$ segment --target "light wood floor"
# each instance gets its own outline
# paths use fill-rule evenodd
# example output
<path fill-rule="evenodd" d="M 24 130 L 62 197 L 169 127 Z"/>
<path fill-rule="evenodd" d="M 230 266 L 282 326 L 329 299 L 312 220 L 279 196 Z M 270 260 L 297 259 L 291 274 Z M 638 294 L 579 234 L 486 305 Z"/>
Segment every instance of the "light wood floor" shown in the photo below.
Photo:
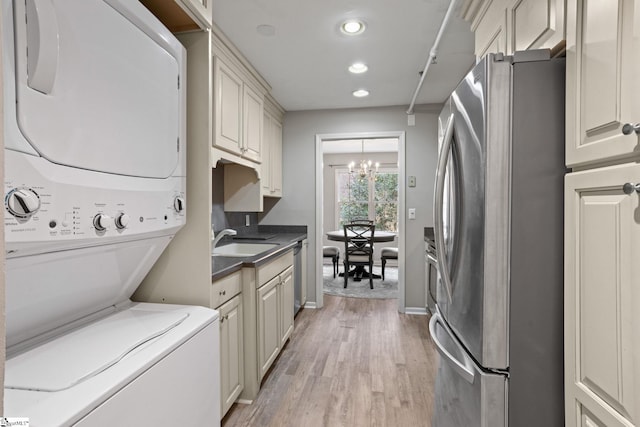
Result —
<path fill-rule="evenodd" d="M 222 421 L 222 426 L 405 426 L 430 426 L 433 388 L 436 371 L 436 352 L 429 337 L 427 316 L 405 315 L 397 313 L 397 301 L 324 296 L 324 308 L 319 310 L 305 309 L 296 317 L 294 333 L 263 383 L 259 396 L 251 405 L 235 404 Z"/>

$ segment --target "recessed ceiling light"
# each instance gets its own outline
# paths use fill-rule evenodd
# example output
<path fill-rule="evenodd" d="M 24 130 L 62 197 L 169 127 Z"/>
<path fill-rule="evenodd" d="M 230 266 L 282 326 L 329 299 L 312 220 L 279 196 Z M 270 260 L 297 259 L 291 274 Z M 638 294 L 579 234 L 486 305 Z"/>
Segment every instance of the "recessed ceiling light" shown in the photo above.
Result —
<path fill-rule="evenodd" d="M 366 72 L 368 69 L 367 65 L 363 63 L 354 63 L 350 66 L 349 66 L 348 70 L 352 73 L 358 74 Z"/>
<path fill-rule="evenodd" d="M 351 35 L 361 34 L 365 29 L 365 25 L 362 21 L 354 19 L 350 19 L 342 23 L 341 27 L 341 31 L 346 34 Z"/>
<path fill-rule="evenodd" d="M 355 91 L 351 94 L 356 97 L 365 97 L 369 95 L 369 93 L 367 90 L 363 89 L 360 89 Z"/>
<path fill-rule="evenodd" d="M 265 24 L 261 24 L 256 27 L 256 31 L 260 34 L 264 36 L 274 36 L 275 34 L 275 27 L 271 25 Z"/>

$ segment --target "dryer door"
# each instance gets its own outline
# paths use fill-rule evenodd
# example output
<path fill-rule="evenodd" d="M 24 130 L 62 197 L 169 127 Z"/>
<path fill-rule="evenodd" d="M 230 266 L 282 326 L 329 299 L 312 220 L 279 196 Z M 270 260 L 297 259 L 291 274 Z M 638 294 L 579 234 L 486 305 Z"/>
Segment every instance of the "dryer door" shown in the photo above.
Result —
<path fill-rule="evenodd" d="M 163 46 L 157 32 L 164 29 L 147 10 L 137 2 L 130 2 L 91 0 L 76 2 L 45 0 L 14 1 L 16 95 L 17 101 L 17 122 L 23 136 L 39 154 L 54 163 L 109 173 L 156 178 L 169 177 L 178 164 L 181 111 L 180 81 L 182 52 L 172 52 Z"/>

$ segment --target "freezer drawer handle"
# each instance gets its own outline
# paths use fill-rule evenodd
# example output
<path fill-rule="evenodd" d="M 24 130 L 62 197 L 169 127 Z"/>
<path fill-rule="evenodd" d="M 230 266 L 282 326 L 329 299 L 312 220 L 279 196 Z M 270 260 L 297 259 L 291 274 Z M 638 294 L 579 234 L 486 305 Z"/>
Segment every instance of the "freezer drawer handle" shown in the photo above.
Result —
<path fill-rule="evenodd" d="M 464 353 L 464 349 L 460 347 L 459 349 L 464 359 L 464 363 L 458 360 L 448 351 L 445 348 L 437 338 L 435 333 L 436 323 L 439 323 L 443 329 L 447 334 L 452 335 L 448 328 L 444 325 L 439 314 L 435 313 L 430 320 L 429 327 L 430 334 L 436 346 L 437 350 L 440 354 L 462 378 L 471 384 L 474 384 L 475 375 L 473 367 L 473 363 L 468 356 Z M 454 337 L 451 337 L 453 342 L 455 341 Z"/>

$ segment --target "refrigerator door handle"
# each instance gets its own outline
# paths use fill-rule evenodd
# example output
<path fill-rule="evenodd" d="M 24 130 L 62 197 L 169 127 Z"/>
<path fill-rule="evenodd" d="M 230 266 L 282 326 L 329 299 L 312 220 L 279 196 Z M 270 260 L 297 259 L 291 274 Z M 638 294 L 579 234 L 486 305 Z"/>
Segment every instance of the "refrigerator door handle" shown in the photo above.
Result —
<path fill-rule="evenodd" d="M 426 254 L 427 260 L 430 264 L 437 268 L 438 267 L 437 263 L 437 259 L 432 255 L 430 254 Z"/>
<path fill-rule="evenodd" d="M 447 267 L 447 262 L 443 229 L 444 225 L 443 213 L 444 201 L 444 185 L 446 173 L 446 168 L 451 150 L 453 138 L 454 116 L 452 113 L 449 118 L 444 136 L 440 154 L 438 160 L 436 177 L 435 192 L 434 215 L 435 220 L 434 229 L 436 241 L 436 246 L 438 248 L 438 258 L 439 272 L 443 280 L 449 301 L 451 302 L 453 290 L 451 281 Z"/>
<path fill-rule="evenodd" d="M 455 338 L 447 326 L 445 326 L 439 313 L 435 313 L 431 318 L 429 324 L 429 330 L 431 337 L 435 344 L 437 350 L 445 361 L 465 380 L 472 385 L 475 379 L 475 372 L 473 362 L 462 347 L 457 343 Z M 462 361 L 455 358 L 438 339 L 436 335 L 436 324 L 439 324 L 442 329 L 449 335 L 451 340 L 458 348 L 458 352 L 462 357 Z"/>

